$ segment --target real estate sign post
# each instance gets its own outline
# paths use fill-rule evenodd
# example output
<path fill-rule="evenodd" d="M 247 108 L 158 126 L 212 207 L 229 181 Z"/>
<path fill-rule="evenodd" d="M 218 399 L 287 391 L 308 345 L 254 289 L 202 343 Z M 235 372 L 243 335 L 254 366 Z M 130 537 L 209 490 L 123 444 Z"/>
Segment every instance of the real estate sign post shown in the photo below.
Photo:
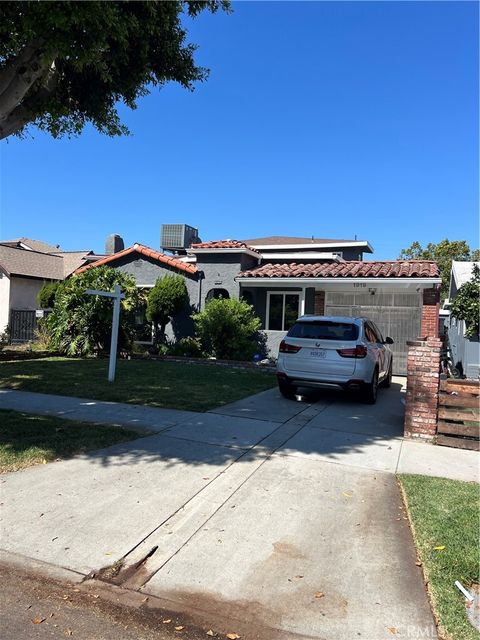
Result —
<path fill-rule="evenodd" d="M 91 289 L 87 289 L 86 293 L 93 295 L 99 295 L 105 297 L 110 297 L 114 299 L 112 325 L 111 342 L 109 362 L 108 381 L 113 382 L 115 378 L 116 359 L 120 312 L 120 303 L 121 299 L 125 298 L 125 294 L 122 293 L 119 285 L 118 284 L 114 286 L 114 292 L 109 292 Z"/>

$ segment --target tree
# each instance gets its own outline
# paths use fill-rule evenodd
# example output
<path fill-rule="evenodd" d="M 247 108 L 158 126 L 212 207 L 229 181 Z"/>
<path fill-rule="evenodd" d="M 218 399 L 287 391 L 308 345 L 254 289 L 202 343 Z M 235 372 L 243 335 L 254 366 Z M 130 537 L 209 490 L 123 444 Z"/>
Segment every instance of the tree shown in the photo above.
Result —
<path fill-rule="evenodd" d="M 171 274 L 158 279 L 148 295 L 146 311 L 146 315 L 148 320 L 154 323 L 155 343 L 165 342 L 165 329 L 167 325 L 172 319 L 183 311 L 188 303 L 189 297 L 184 278 L 182 276 Z"/>
<path fill-rule="evenodd" d="M 448 295 L 452 261 L 478 261 L 480 258 L 480 250 L 478 249 L 472 251 L 465 240 L 456 240 L 452 241 L 445 239 L 437 244 L 429 243 L 424 249 L 417 240 L 407 249 L 402 249 L 399 256 L 400 260 L 433 260 L 438 264 L 442 280 L 441 293 L 441 299 L 444 300 Z"/>
<path fill-rule="evenodd" d="M 473 271 L 471 280 L 463 284 L 458 291 L 456 296 L 451 305 L 451 315 L 456 318 L 465 321 L 466 329 L 465 333 L 468 338 L 480 333 L 480 269 L 476 263 L 473 267 Z"/>
<path fill-rule="evenodd" d="M 28 124 L 33 124 L 55 137 L 65 134 L 79 134 L 89 122 L 100 132 L 111 136 L 129 133 L 127 127 L 121 123 L 117 110 L 117 103 L 122 102 L 134 110 L 138 98 L 149 93 L 151 87 L 161 87 L 171 80 L 192 91 L 196 82 L 207 79 L 208 69 L 196 66 L 194 58 L 195 45 L 186 42 L 186 32 L 183 24 L 185 15 L 193 18 L 205 9 L 215 13 L 219 8 L 229 11 L 229 0 L 212 0 L 88 1 L 60 1 L 43 2 L 34 1 L 10 1 L 0 3 L 0 140 L 12 134 L 22 134 Z"/>
<path fill-rule="evenodd" d="M 40 308 L 45 309 L 49 309 L 53 307 L 57 290 L 61 283 L 59 281 L 53 282 L 45 283 L 39 292 L 37 296 L 37 300 Z"/>
<path fill-rule="evenodd" d="M 243 300 L 221 298 L 210 300 L 202 312 L 192 315 L 196 329 L 204 350 L 219 359 L 251 360 L 259 347 L 260 338 L 259 331 L 261 324 L 260 319 L 255 316 L 253 307 Z"/>
<path fill-rule="evenodd" d="M 61 283 L 56 292 L 53 309 L 46 320 L 46 325 L 50 338 L 49 346 L 53 349 L 72 356 L 80 356 L 103 352 L 108 352 L 110 345 L 113 307 L 111 299 L 86 293 L 87 288 L 113 292 L 114 285 L 119 284 L 126 296 L 121 303 L 118 349 L 128 348 L 133 341 L 135 329 L 135 310 L 141 303 L 142 294 L 138 289 L 132 277 L 107 266 L 103 266 L 90 269 Z"/>

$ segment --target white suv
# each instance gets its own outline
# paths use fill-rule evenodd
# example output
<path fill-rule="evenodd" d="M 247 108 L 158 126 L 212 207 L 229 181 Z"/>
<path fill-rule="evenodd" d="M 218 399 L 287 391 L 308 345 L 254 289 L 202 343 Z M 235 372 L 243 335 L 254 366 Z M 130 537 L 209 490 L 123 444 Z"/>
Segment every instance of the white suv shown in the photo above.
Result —
<path fill-rule="evenodd" d="M 383 339 L 382 334 L 373 322 L 367 318 L 362 318 L 305 315 L 298 319 L 280 345 L 277 366 L 277 376 L 280 392 L 286 397 L 293 397 L 297 387 L 319 387 L 332 386 L 361 391 L 365 401 L 372 404 L 376 402 L 378 385 L 391 386 L 393 356 L 387 345 L 394 344 L 390 337 Z"/>

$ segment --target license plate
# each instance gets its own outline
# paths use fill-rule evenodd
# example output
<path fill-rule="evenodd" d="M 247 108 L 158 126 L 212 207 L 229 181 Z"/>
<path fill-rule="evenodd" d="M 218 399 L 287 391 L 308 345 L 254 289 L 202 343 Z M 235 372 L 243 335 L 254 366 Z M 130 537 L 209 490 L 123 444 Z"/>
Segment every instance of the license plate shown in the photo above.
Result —
<path fill-rule="evenodd" d="M 326 354 L 326 350 L 322 349 L 315 349 L 310 351 L 310 356 L 315 358 L 319 358 L 323 359 L 326 358 L 327 352 Z"/>

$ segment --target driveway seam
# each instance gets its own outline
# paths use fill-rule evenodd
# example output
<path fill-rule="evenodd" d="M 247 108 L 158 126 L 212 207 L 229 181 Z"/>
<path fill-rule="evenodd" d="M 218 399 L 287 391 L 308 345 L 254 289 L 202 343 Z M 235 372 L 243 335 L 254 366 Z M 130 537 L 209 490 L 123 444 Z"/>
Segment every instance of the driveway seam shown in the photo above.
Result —
<path fill-rule="evenodd" d="M 394 474 L 397 475 L 398 471 L 399 463 L 400 465 L 400 460 L 403 448 L 404 438 L 402 438 L 402 439 L 399 451 L 396 465 Z"/>
<path fill-rule="evenodd" d="M 298 429 L 268 453 L 264 453 L 264 458 L 259 464 L 227 497 L 178 548 L 154 571 L 148 577 L 139 588 L 142 589 L 152 577 L 164 568 L 198 533 L 216 514 L 265 463 L 272 457 L 274 453 L 296 434 L 303 429 L 305 425 L 299 425 Z M 298 417 L 301 412 L 282 423 L 275 429 L 263 438 L 262 438 L 251 448 L 245 451 L 233 461 L 229 465 L 178 508 L 175 512 L 171 514 L 129 551 L 121 559 L 127 559 L 129 555 L 177 514 L 207 487 L 213 483 L 219 476 L 245 456 L 252 453 L 253 450 L 264 441 L 290 422 Z M 306 411 L 315 405 L 310 405 L 301 411 Z M 327 407 L 323 407 L 320 413 Z"/>

